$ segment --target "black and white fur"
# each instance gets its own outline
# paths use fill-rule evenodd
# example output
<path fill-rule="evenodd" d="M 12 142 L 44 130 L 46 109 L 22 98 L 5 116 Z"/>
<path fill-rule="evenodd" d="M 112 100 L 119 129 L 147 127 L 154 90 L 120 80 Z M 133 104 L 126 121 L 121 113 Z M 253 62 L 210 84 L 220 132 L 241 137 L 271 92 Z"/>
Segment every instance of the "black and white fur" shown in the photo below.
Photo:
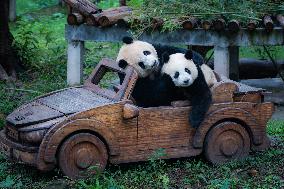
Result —
<path fill-rule="evenodd" d="M 173 100 L 175 96 L 174 94 L 175 86 L 171 80 L 160 75 L 161 68 L 162 68 L 164 63 L 163 58 L 164 53 L 165 54 L 184 53 L 188 50 L 184 49 L 170 46 L 158 45 L 153 45 L 144 41 L 134 40 L 130 37 L 124 37 L 123 40 L 124 44 L 121 48 L 118 54 L 117 59 L 118 64 L 121 68 L 125 68 L 128 65 L 132 66 L 138 74 L 139 77 L 136 83 L 133 91 L 132 96 L 135 100 L 137 105 L 141 107 L 168 106 Z M 199 64 L 203 64 L 203 58 L 197 53 L 193 52 L 193 59 Z"/>
<path fill-rule="evenodd" d="M 175 92 L 176 90 L 176 95 L 174 98 L 178 99 L 180 98 L 187 97 L 185 98 L 191 101 L 192 110 L 189 115 L 189 122 L 193 128 L 197 128 L 201 124 L 210 105 L 212 101 L 212 95 L 209 87 L 205 78 L 204 74 L 211 75 L 211 72 L 205 68 L 204 72 L 201 67 L 205 65 L 201 64 L 202 65 L 196 64 L 193 60 L 193 56 L 192 51 L 188 50 L 185 54 L 179 53 L 174 54 L 170 55 L 164 54 L 164 64 L 162 68 L 161 72 L 164 78 L 168 77 L 172 81 L 176 87 Z M 212 82 L 210 79 L 208 82 Z M 211 70 L 213 74 L 215 73 Z"/>

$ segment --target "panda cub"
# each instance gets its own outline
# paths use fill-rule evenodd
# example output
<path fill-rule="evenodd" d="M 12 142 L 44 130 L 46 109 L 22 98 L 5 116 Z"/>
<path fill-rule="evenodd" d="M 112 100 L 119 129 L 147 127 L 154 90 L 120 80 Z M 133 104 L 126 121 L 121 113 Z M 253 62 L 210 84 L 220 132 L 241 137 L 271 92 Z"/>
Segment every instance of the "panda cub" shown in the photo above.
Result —
<path fill-rule="evenodd" d="M 192 127 L 197 128 L 201 124 L 210 105 L 212 101 L 212 97 L 211 92 L 209 86 L 211 86 L 217 81 L 214 73 L 207 65 L 203 64 L 199 65 L 194 62 L 193 57 L 192 51 L 188 50 L 185 54 L 179 53 L 174 54 L 170 55 L 166 54 L 164 56 L 164 64 L 161 71 L 163 80 L 171 80 L 176 87 L 175 92 L 173 99 L 182 99 L 185 97 L 191 101 L 192 109 L 189 115 L 189 121 Z"/>
<path fill-rule="evenodd" d="M 135 100 L 137 105 L 141 107 L 146 107 L 165 106 L 170 105 L 173 98 L 172 94 L 175 88 L 175 86 L 171 80 L 164 80 L 160 75 L 160 71 L 164 63 L 162 58 L 164 53 L 168 54 L 181 53 L 185 53 L 187 49 L 178 48 L 169 46 L 159 45 L 153 45 L 144 41 L 134 40 L 130 37 L 124 37 L 122 41 L 123 41 L 124 45 L 120 49 L 117 58 L 117 60 L 119 67 L 124 68 L 128 65 L 132 66 L 138 74 L 139 77 L 136 83 L 133 91 L 132 96 Z M 197 53 L 193 52 L 193 59 L 199 64 L 203 63 L 203 58 Z"/>

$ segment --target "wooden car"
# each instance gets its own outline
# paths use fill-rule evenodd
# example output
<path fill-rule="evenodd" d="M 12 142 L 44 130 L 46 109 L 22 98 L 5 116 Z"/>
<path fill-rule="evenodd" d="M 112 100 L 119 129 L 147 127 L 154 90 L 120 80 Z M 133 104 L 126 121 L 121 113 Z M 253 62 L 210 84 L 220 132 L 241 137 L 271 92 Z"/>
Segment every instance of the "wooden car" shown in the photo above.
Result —
<path fill-rule="evenodd" d="M 88 173 L 103 170 L 108 163 L 116 164 L 130 162 L 145 161 L 158 149 L 163 148 L 166 155 L 160 158 L 174 158 L 195 156 L 203 153 L 211 163 L 220 163 L 247 156 L 250 150 L 263 150 L 269 146 L 269 141 L 266 132 L 266 125 L 274 109 L 274 104 L 263 102 L 263 90 L 245 85 L 218 77 L 219 82 L 212 87 L 213 101 L 204 121 L 198 129 L 192 128 L 188 122 L 188 115 L 191 108 L 189 101 L 181 101 L 173 102 L 171 106 L 153 107 L 147 108 L 137 107 L 132 99 L 131 94 L 137 79 L 137 74 L 130 66 L 123 70 L 113 61 L 109 59 L 103 59 L 97 66 L 83 86 L 67 88 L 41 96 L 17 109 L 6 118 L 6 125 L 1 132 L 0 137 L 2 151 L 12 159 L 32 165 L 43 171 L 47 171 L 59 166 L 64 174 L 72 178 L 84 177 Z M 122 76 L 123 83 L 120 84 L 118 74 Z"/>

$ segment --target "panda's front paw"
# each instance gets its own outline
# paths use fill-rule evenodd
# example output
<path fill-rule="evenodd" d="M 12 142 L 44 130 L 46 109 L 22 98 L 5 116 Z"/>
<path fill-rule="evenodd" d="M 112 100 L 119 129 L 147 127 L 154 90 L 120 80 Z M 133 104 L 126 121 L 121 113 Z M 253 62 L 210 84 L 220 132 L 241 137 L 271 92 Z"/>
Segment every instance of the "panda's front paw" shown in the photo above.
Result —
<path fill-rule="evenodd" d="M 198 128 L 201 123 L 199 120 L 195 120 L 189 117 L 189 122 L 191 126 L 192 127 L 196 129 Z"/>

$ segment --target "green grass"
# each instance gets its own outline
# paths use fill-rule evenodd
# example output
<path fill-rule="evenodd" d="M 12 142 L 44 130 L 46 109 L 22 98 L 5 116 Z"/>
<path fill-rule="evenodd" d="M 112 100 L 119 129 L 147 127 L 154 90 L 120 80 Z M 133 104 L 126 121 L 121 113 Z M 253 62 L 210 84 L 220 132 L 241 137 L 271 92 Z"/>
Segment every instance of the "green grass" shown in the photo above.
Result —
<path fill-rule="evenodd" d="M 211 166 L 202 156 L 198 157 L 164 161 L 157 158 L 163 152 L 158 150 L 148 162 L 119 165 L 110 165 L 105 172 L 100 174 L 89 179 L 81 180 L 75 182 L 67 179 L 61 175 L 60 171 L 56 170 L 48 173 L 41 173 L 34 168 L 24 165 L 12 163 L 0 155 L 0 188 L 42 188 L 47 185 L 59 182 L 65 182 L 73 188 L 84 188 L 88 189 L 107 188 L 224 188 L 279 188 L 284 187 L 283 177 L 284 171 L 284 121 L 271 120 L 268 124 L 267 129 L 268 134 L 274 137 L 274 146 L 264 152 L 252 153 L 246 160 L 239 162 L 233 162 L 219 166 Z M 18 0 L 18 18 L 17 22 L 10 25 L 18 47 L 23 47 L 21 53 L 25 58 L 24 61 L 26 68 L 20 75 L 16 82 L 0 82 L 0 127 L 4 125 L 5 117 L 15 108 L 39 95 L 58 89 L 66 87 L 66 42 L 64 36 L 64 27 L 66 20 L 65 15 L 65 10 L 59 7 L 53 6 L 57 1 L 45 1 L 46 5 L 40 6 L 36 3 L 44 1 Z M 115 58 L 121 44 L 117 43 L 98 43 L 86 42 L 86 58 L 84 64 L 84 79 L 88 76 L 99 61 L 104 57 Z M 261 52 L 252 48 L 241 48 L 241 56 L 262 58 Z M 274 56 L 278 58 L 284 58 L 283 48 L 276 47 L 274 51 Z M 101 1 L 100 7 L 107 7 L 111 4 L 116 7 L 118 1 Z M 29 45 L 34 42 L 34 46 Z"/>
<path fill-rule="evenodd" d="M 16 0 L 16 9 L 17 15 L 21 15 L 26 13 L 39 10 L 43 8 L 49 7 L 57 4 L 58 2 L 58 0 L 44 0 L 46 1 L 38 0 Z"/>

